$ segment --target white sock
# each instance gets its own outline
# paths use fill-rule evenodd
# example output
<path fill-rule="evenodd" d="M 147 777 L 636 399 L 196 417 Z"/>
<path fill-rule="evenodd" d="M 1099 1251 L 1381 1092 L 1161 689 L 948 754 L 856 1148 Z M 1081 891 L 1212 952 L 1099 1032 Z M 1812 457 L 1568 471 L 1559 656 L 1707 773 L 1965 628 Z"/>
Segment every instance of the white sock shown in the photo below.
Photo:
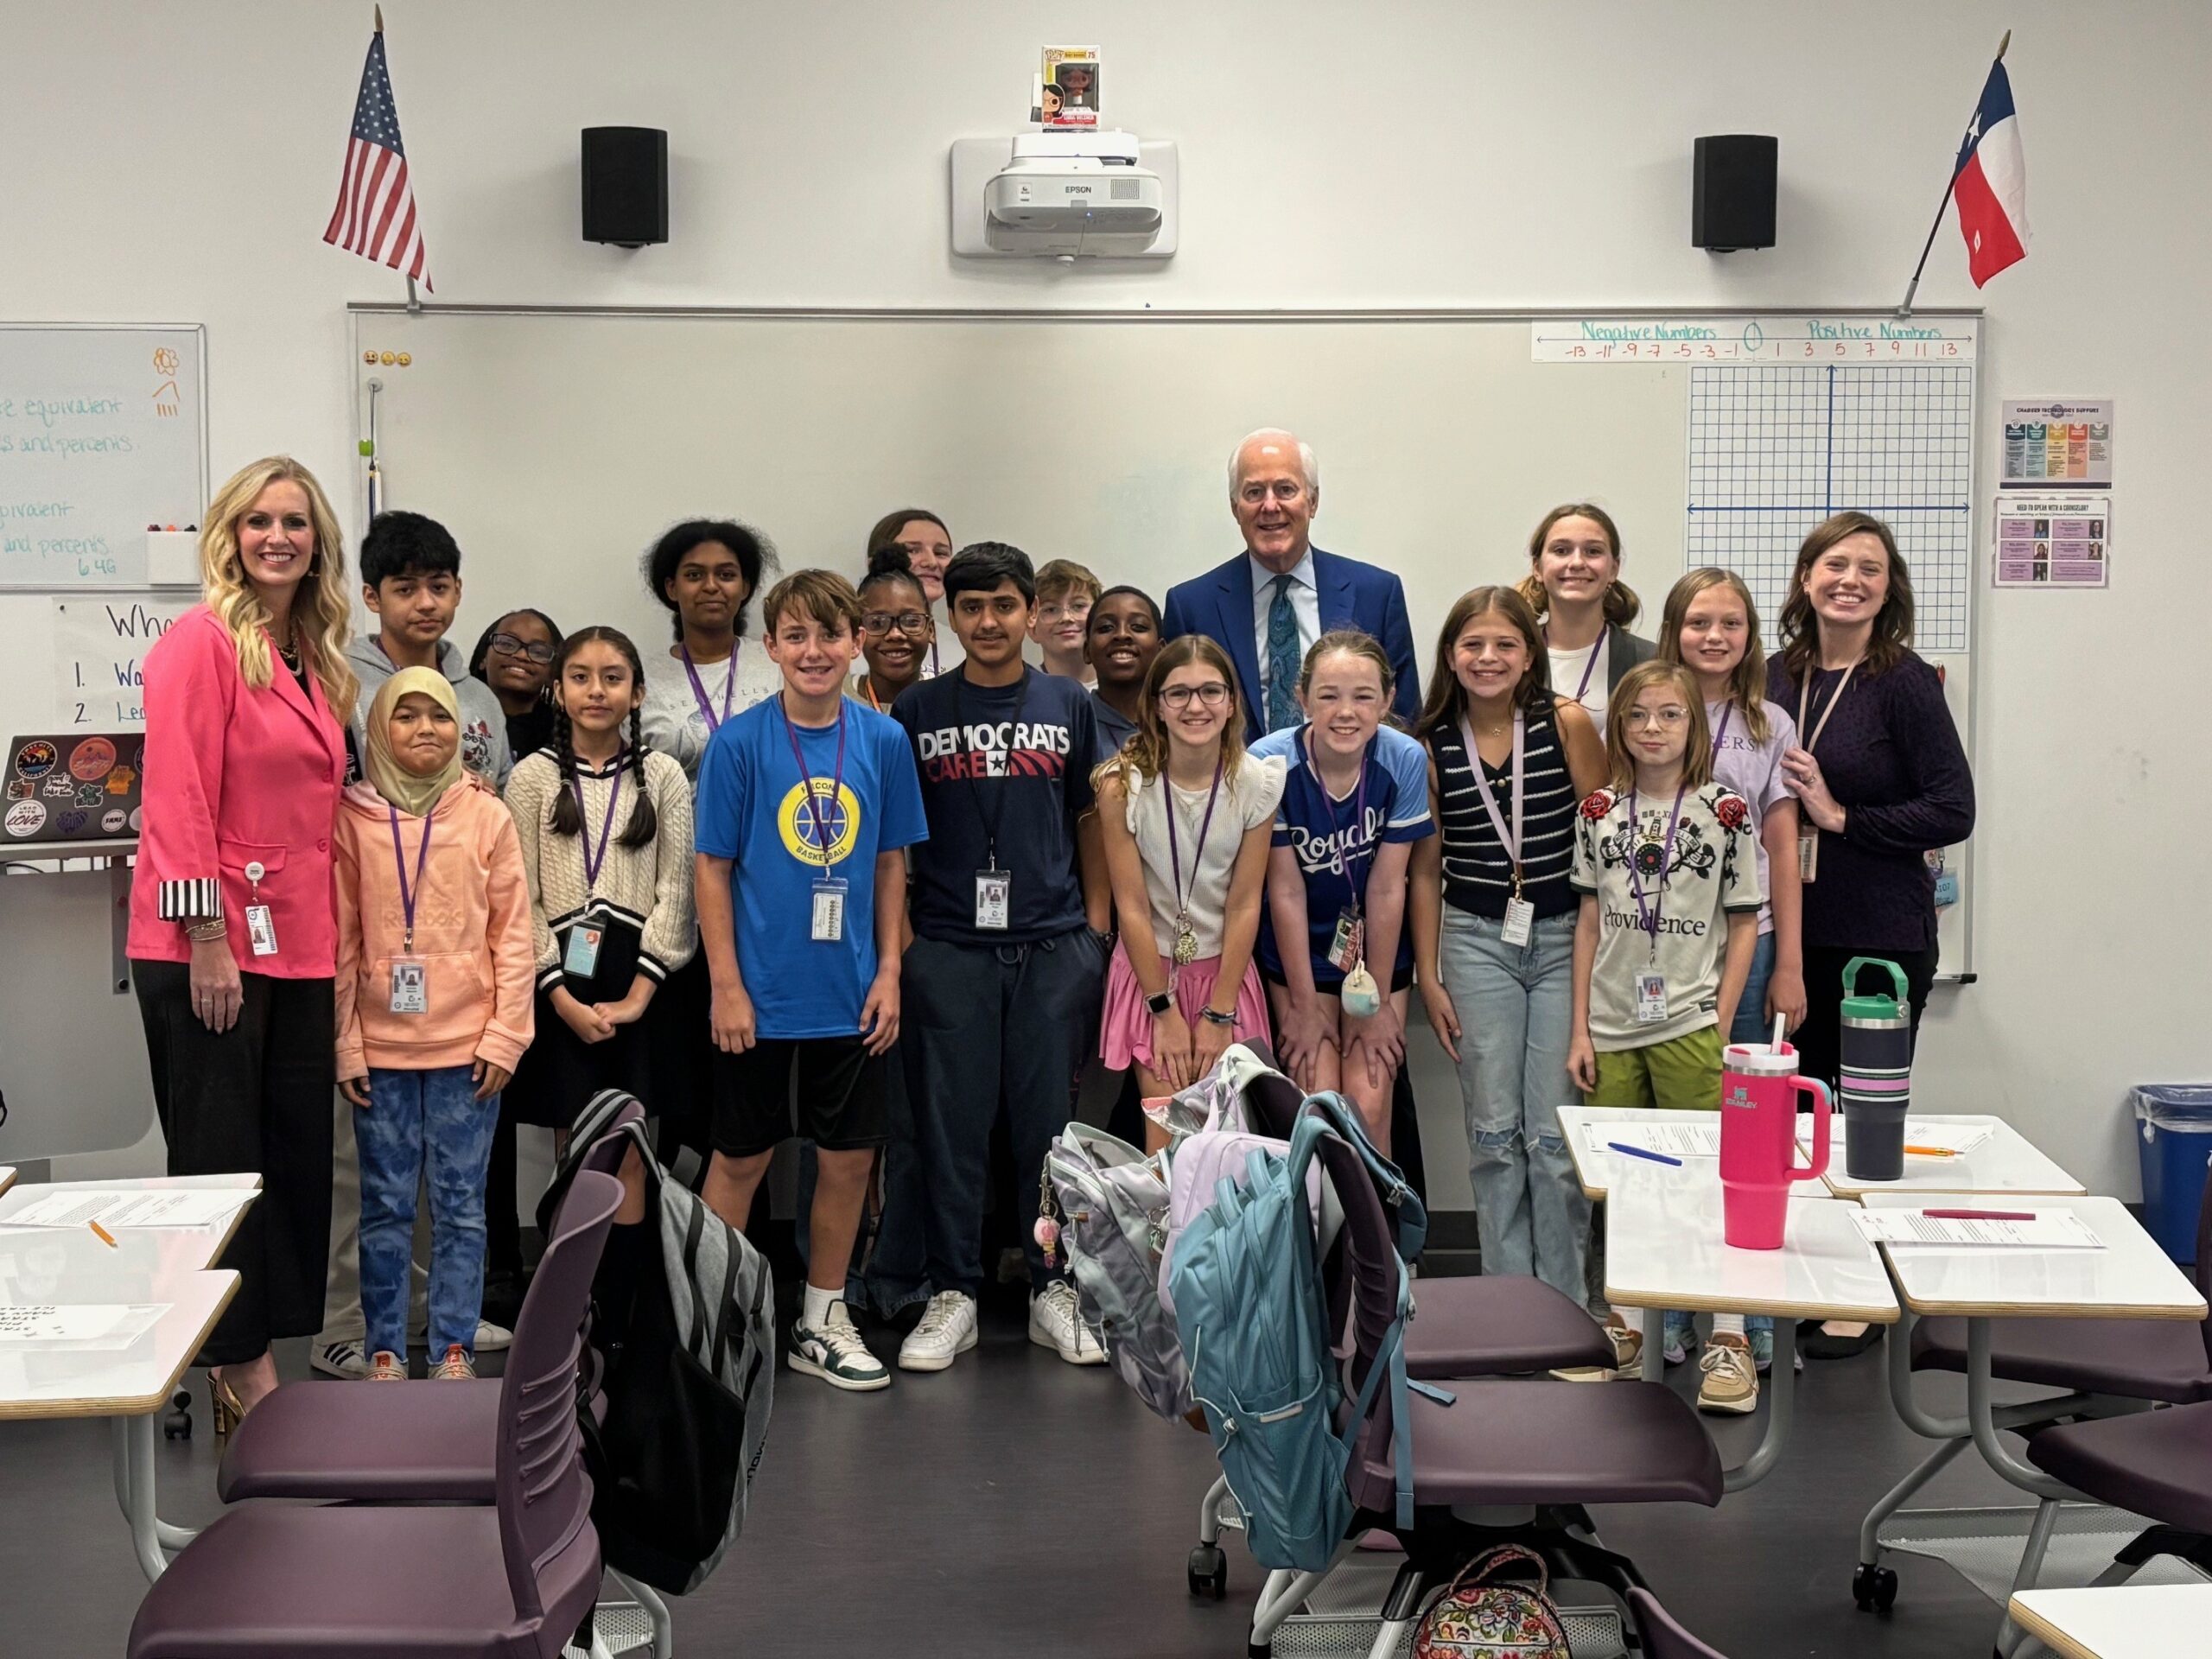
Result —
<path fill-rule="evenodd" d="M 818 1331 L 826 1328 L 832 1306 L 844 1300 L 842 1289 L 819 1289 L 810 1283 L 804 1286 L 801 1323 L 810 1330 Z"/>
<path fill-rule="evenodd" d="M 1715 1313 L 1713 1316 L 1713 1336 L 1717 1337 L 1726 1334 L 1742 1338 L 1745 1336 L 1745 1317 L 1739 1313 Z"/>

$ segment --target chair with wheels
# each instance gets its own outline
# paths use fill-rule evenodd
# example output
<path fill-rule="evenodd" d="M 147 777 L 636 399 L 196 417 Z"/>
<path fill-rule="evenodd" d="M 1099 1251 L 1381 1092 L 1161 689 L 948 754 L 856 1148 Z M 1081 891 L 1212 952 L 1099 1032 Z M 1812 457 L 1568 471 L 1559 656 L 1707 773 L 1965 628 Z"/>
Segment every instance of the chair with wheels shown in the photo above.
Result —
<path fill-rule="evenodd" d="M 500 1397 L 492 1506 L 240 1505 L 224 1515 L 188 1545 L 149 1592 L 130 1633 L 129 1659 L 219 1659 L 227 1655 L 305 1654 L 332 1659 L 373 1659 L 399 1650 L 454 1659 L 554 1659 L 588 1621 L 602 1567 L 575 1404 L 583 1306 L 623 1190 L 613 1177 L 589 1170 L 576 1177 L 515 1332 Z"/>

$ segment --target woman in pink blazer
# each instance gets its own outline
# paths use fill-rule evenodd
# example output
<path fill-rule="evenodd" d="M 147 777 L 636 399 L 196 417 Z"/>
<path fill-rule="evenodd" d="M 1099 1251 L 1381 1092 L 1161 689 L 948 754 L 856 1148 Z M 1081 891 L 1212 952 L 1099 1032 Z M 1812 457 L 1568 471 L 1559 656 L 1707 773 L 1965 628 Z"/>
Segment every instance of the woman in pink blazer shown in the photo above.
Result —
<path fill-rule="evenodd" d="M 332 1188 L 335 944 L 331 836 L 347 766 L 344 729 L 357 684 L 343 658 L 349 613 L 343 550 L 335 518 L 316 480 L 296 461 L 275 456 L 245 467 L 218 492 L 200 541 L 204 601 L 181 617 L 144 658 L 143 816 L 128 942 L 172 1175 L 257 1171 L 264 1182 L 222 1260 L 242 1276 L 238 1292 L 203 1349 L 218 1435 L 276 1383 L 270 1339 L 316 1332 L 322 1316 Z"/>

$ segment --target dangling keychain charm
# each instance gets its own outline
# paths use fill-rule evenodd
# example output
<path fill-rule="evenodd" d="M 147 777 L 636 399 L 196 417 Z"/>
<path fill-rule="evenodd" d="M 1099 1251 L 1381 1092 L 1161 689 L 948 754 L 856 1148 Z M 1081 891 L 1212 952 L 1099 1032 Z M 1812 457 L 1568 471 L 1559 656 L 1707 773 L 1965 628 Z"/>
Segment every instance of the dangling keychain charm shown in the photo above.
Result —
<path fill-rule="evenodd" d="M 1048 1173 L 1040 1172 L 1039 1212 L 1033 1227 L 1033 1236 L 1039 1247 L 1046 1268 L 1056 1266 L 1060 1228 L 1053 1214 L 1054 1202 Z"/>

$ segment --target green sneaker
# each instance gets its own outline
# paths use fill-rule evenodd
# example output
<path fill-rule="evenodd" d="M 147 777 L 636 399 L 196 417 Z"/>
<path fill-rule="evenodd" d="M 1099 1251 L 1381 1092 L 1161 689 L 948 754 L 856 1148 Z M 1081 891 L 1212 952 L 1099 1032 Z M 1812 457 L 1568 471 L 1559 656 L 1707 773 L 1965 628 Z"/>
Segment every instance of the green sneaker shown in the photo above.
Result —
<path fill-rule="evenodd" d="M 817 1329 L 795 1321 L 786 1361 L 791 1370 L 819 1377 L 838 1389 L 855 1392 L 875 1391 L 889 1386 L 888 1370 L 867 1346 L 842 1300 L 833 1303 L 825 1323 Z"/>

